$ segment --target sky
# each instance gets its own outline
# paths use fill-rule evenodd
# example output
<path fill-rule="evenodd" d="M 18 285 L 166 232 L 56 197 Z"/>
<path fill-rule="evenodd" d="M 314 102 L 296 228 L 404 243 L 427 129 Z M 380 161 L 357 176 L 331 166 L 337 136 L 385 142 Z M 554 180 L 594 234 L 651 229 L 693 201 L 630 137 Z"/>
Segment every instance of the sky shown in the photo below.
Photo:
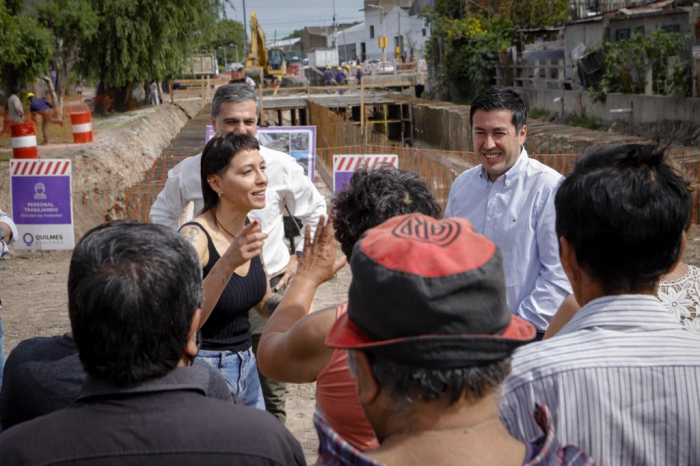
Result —
<path fill-rule="evenodd" d="M 243 2 L 245 1 L 246 14 L 248 23 L 248 36 L 250 32 L 250 16 L 252 12 L 256 12 L 260 24 L 268 41 L 275 39 L 275 30 L 279 40 L 297 29 L 302 29 L 306 26 L 332 26 L 333 8 L 333 0 L 230 0 L 236 10 L 234 11 L 227 7 L 228 18 L 243 22 Z M 364 13 L 359 11 L 364 5 L 364 0 L 335 0 L 337 23 L 345 23 L 364 20 Z"/>

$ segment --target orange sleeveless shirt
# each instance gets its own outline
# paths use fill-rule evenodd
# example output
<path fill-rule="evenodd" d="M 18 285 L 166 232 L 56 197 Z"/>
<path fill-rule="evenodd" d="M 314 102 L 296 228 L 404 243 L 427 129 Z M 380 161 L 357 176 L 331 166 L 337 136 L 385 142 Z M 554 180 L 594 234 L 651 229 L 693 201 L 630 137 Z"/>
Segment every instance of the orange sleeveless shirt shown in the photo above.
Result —
<path fill-rule="evenodd" d="M 365 416 L 359 401 L 355 379 L 348 367 L 348 350 L 335 349 L 330 361 L 317 378 L 316 400 L 318 406 L 330 426 L 344 439 L 357 448 L 362 451 L 372 450 L 378 448 L 379 444 L 370 425 Z M 336 309 L 336 320 L 347 311 L 347 302 Z"/>

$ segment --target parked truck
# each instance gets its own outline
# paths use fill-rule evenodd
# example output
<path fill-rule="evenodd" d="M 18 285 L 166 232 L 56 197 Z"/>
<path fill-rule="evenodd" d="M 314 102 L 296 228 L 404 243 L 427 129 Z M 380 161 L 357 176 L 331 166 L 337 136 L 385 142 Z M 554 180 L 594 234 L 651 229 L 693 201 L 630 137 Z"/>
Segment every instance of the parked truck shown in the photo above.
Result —
<path fill-rule="evenodd" d="M 319 48 L 308 53 L 309 66 L 312 66 L 321 69 L 325 68 L 328 66 L 335 67 L 339 66 L 338 52 L 336 48 Z"/>
<path fill-rule="evenodd" d="M 193 75 L 197 77 L 206 76 L 218 76 L 218 64 L 215 53 L 211 52 L 209 53 L 195 53 L 189 57 L 185 66 L 184 75 Z"/>

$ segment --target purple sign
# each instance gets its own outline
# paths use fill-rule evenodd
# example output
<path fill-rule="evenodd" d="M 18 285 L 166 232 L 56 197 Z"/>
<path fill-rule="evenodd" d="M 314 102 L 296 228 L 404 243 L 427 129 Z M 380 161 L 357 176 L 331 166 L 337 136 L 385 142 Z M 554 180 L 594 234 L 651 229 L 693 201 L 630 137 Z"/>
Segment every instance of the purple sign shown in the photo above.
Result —
<path fill-rule="evenodd" d="M 359 168 L 372 168 L 378 165 L 390 164 L 398 169 L 398 156 L 394 154 L 333 154 L 333 189 L 336 194 L 344 190 L 347 185 L 350 181 L 355 171 Z"/>
<path fill-rule="evenodd" d="M 348 172 L 336 172 L 334 177 L 335 189 L 336 194 L 341 192 L 345 190 L 346 186 L 349 184 L 354 172 Z"/>
<path fill-rule="evenodd" d="M 72 224 L 71 196 L 70 176 L 22 176 L 20 177 L 12 177 L 12 209 L 14 221 L 18 224 L 53 224 Z"/>

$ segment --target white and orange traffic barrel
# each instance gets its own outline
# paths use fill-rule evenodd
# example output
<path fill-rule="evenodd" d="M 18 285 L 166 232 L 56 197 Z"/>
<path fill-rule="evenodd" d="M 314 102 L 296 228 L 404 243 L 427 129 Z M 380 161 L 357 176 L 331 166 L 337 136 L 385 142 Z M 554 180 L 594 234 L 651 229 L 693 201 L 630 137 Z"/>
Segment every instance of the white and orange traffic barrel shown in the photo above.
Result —
<path fill-rule="evenodd" d="M 75 113 L 71 112 L 70 116 L 74 143 L 88 143 L 93 141 L 92 134 L 91 114 L 89 110 L 76 112 Z"/>
<path fill-rule="evenodd" d="M 38 158 L 36 131 L 34 123 L 28 123 L 11 124 L 11 145 L 13 152 L 13 158 L 18 159 L 29 159 Z"/>

